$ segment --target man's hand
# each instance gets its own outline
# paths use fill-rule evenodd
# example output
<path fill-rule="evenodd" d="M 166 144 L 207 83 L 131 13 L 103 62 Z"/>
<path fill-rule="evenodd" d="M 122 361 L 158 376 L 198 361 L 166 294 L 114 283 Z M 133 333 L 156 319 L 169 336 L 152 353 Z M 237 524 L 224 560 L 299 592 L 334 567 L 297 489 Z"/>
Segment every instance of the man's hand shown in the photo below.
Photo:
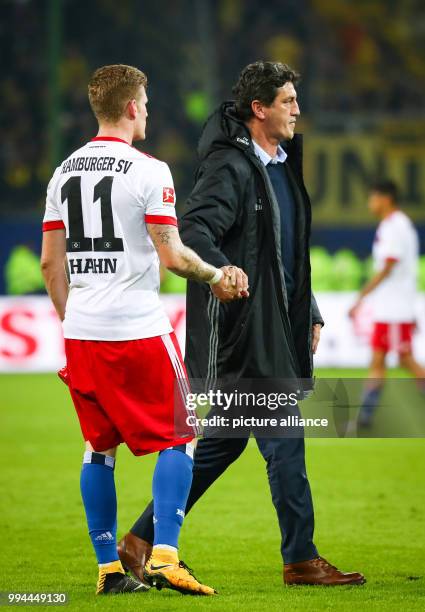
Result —
<path fill-rule="evenodd" d="M 390 275 L 394 267 L 397 263 L 396 259 L 390 258 L 386 260 L 384 267 L 371 278 L 366 284 L 360 292 L 358 297 L 356 301 L 353 305 L 348 312 L 349 318 L 354 318 L 358 312 L 364 297 L 371 293 L 380 284 Z"/>
<path fill-rule="evenodd" d="M 249 297 L 248 284 L 248 278 L 242 269 L 235 266 L 224 266 L 220 269 L 223 271 L 223 277 L 219 282 L 211 286 L 211 290 L 216 297 L 223 303 L 227 303 L 237 299 L 245 298 Z"/>
<path fill-rule="evenodd" d="M 313 325 L 312 330 L 312 344 L 311 349 L 312 347 L 312 353 L 315 354 L 317 350 L 320 339 L 322 325 L 319 323 Z"/>
<path fill-rule="evenodd" d="M 358 312 L 361 305 L 361 300 L 357 300 L 348 312 L 348 316 L 352 319 L 355 318 Z"/>

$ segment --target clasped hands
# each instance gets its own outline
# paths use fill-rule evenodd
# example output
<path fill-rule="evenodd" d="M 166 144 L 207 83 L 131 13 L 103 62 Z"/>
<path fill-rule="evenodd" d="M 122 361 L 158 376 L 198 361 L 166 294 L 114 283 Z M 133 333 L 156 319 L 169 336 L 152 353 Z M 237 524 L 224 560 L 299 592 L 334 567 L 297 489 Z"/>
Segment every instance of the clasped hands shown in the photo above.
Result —
<path fill-rule="evenodd" d="M 239 299 L 249 297 L 248 284 L 248 278 L 243 270 L 235 266 L 222 266 L 223 275 L 222 279 L 216 284 L 211 286 L 211 290 L 213 293 L 221 302 L 226 303 Z"/>

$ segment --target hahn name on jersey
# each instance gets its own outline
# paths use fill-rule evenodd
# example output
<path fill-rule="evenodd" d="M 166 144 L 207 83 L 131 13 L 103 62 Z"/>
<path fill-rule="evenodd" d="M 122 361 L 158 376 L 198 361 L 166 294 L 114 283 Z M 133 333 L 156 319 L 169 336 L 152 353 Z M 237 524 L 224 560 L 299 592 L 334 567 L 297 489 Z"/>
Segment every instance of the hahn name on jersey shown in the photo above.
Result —
<path fill-rule="evenodd" d="M 97 259 L 89 257 L 84 258 L 74 258 L 69 259 L 69 275 L 78 274 L 83 274 L 92 273 L 99 274 L 116 273 L 117 269 L 117 258 L 97 258 Z"/>
<path fill-rule="evenodd" d="M 96 340 L 126 340 L 146 338 L 169 333 L 172 329 L 159 298 L 159 259 L 147 230 L 147 223 L 176 225 L 175 194 L 171 174 L 167 164 L 146 155 L 119 139 L 97 137 L 75 152 L 57 168 L 48 186 L 43 230 L 66 229 L 66 246 L 70 287 L 63 326 L 65 338 Z"/>

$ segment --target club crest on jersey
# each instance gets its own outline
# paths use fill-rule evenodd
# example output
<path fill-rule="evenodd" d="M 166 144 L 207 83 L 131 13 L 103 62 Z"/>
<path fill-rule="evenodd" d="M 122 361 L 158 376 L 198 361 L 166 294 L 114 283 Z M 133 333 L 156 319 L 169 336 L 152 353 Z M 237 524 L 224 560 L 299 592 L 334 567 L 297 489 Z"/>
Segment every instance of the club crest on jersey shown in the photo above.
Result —
<path fill-rule="evenodd" d="M 169 205 L 175 205 L 175 193 L 173 188 L 169 187 L 164 187 L 163 190 L 163 203 Z"/>

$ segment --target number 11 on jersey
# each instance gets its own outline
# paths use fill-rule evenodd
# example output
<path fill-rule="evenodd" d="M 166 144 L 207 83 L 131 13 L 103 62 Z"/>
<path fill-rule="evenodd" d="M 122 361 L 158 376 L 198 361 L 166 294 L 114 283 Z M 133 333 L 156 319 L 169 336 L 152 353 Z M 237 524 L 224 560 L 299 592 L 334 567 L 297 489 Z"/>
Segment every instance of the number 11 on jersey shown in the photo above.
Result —
<path fill-rule="evenodd" d="M 110 251 L 124 251 L 122 238 L 115 237 L 115 231 L 113 221 L 111 195 L 112 189 L 113 177 L 109 176 L 102 178 L 100 182 L 96 184 L 94 188 L 93 203 L 100 199 L 101 208 L 102 230 L 102 237 L 91 238 L 85 237 L 83 217 L 81 189 L 81 176 L 75 176 L 69 178 L 67 182 L 62 186 L 61 193 L 61 203 L 68 202 L 69 238 L 67 238 L 67 252 L 96 251 Z"/>

